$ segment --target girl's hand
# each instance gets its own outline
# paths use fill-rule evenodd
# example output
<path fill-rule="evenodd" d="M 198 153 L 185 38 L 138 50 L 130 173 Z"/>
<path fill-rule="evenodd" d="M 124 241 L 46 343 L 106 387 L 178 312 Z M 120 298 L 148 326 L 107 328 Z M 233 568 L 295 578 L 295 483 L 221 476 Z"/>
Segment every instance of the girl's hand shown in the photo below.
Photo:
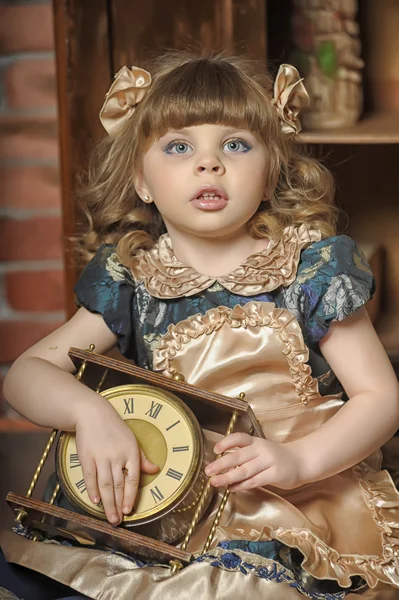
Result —
<path fill-rule="evenodd" d="M 215 453 L 220 454 L 234 448 L 234 451 L 228 453 L 208 465 L 205 470 L 206 474 L 211 477 L 211 484 L 216 487 L 223 486 L 229 486 L 229 491 L 234 492 L 265 486 L 273 486 L 283 489 L 292 489 L 306 482 L 305 465 L 302 457 L 295 452 L 289 444 L 279 444 L 243 433 L 233 433 L 218 442 L 213 449 Z"/>
<path fill-rule="evenodd" d="M 95 411 L 85 412 L 76 423 L 76 443 L 88 495 L 94 504 L 98 504 L 101 498 L 108 521 L 114 525 L 120 524 L 124 514 L 129 514 L 133 508 L 138 489 L 140 474 L 140 470 L 149 473 L 155 473 L 159 468 L 149 461 L 138 445 L 135 435 L 114 410 L 110 407 L 99 407 Z"/>

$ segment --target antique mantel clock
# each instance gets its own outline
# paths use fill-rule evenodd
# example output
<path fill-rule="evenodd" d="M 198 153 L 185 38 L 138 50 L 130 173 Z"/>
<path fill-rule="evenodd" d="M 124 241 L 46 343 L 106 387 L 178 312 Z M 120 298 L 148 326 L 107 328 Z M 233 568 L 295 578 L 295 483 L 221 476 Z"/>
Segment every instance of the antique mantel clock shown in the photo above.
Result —
<path fill-rule="evenodd" d="M 112 404 L 120 416 L 133 431 L 141 448 L 149 459 L 159 467 L 157 474 L 141 474 L 139 491 L 133 513 L 123 518 L 123 526 L 152 535 L 162 541 L 173 542 L 184 535 L 189 525 L 188 512 L 192 511 L 204 485 L 202 431 L 194 413 L 174 394 L 153 386 L 137 384 L 131 384 L 112 388 L 100 393 Z M 56 467 L 60 487 L 72 505 L 79 511 L 101 519 L 106 519 L 101 501 L 98 506 L 92 504 L 86 490 L 82 469 L 77 452 L 74 433 L 61 433 L 57 446 Z M 188 513 L 183 517 L 179 517 L 184 513 Z M 177 507 L 178 512 L 173 511 Z"/>
<path fill-rule="evenodd" d="M 186 384 L 182 374 L 173 379 L 97 353 L 92 345 L 89 350 L 70 349 L 69 355 L 78 368 L 77 378 L 94 389 L 109 401 L 135 434 L 140 446 L 151 461 L 159 466 L 155 474 L 141 474 L 139 489 L 134 509 L 130 515 L 125 516 L 120 526 L 115 528 L 107 522 L 102 504 L 93 505 L 88 497 L 73 433 L 53 431 L 39 463 L 26 496 L 18 496 L 10 492 L 6 499 L 17 514 L 16 520 L 34 531 L 36 538 L 63 536 L 81 544 L 107 546 L 122 551 L 170 563 L 174 572 L 189 562 L 192 557 L 186 548 L 196 525 L 209 504 L 211 485 L 204 473 L 204 450 L 202 425 L 211 403 L 212 412 L 220 416 L 219 421 L 226 435 L 232 432 L 239 418 L 240 429 L 263 437 L 262 431 L 249 405 L 241 394 L 239 398 L 230 398 Z M 33 499 L 32 494 L 44 464 L 54 443 L 56 444 L 56 470 L 58 482 L 48 503 Z M 208 549 L 228 498 L 228 488 L 224 494 L 204 547 L 204 553 Z M 73 511 L 56 504 L 61 491 L 75 510 Z M 125 382 L 102 391 L 105 381 L 116 378 Z M 179 540 L 179 547 L 172 545 Z"/>

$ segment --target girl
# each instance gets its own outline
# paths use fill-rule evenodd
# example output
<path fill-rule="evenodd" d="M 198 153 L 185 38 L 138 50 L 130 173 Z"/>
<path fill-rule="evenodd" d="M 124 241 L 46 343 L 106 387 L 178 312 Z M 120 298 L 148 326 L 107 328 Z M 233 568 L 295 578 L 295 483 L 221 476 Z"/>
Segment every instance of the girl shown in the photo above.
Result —
<path fill-rule="evenodd" d="M 33 542 L 11 533 L 3 534 L 3 550 L 8 560 L 37 571 L 92 598 L 186 598 L 189 585 L 193 598 L 226 598 L 232 588 L 239 597 L 293 600 L 302 597 L 339 600 L 345 597 L 396 598 L 399 585 L 399 496 L 388 473 L 380 470 L 378 449 L 397 430 L 399 421 L 398 386 L 388 360 L 363 308 L 373 292 L 373 275 L 354 242 L 346 236 L 335 236 L 332 179 L 324 167 L 301 155 L 293 137 L 300 129 L 298 113 L 308 97 L 296 69 L 282 65 L 271 93 L 270 79 L 259 67 L 240 58 L 170 54 L 154 63 L 149 72 L 137 67 L 121 69 L 107 94 L 100 118 L 109 135 L 100 145 L 97 164 L 84 195 L 89 226 L 79 248 L 89 262 L 75 288 L 80 311 L 67 323 L 26 352 L 13 365 L 5 384 L 6 399 L 20 412 L 40 425 L 76 432 L 78 451 L 91 501 L 102 499 L 109 522 L 116 525 L 131 511 L 138 487 L 139 470 L 154 474 L 158 469 L 140 451 L 134 436 L 106 400 L 73 379 L 74 368 L 67 355 L 70 346 L 86 347 L 93 342 L 101 354 L 115 346 L 140 366 L 170 374 L 181 371 L 190 383 L 231 397 L 244 390 L 265 433 L 265 440 L 237 432 L 223 439 L 205 431 L 216 454 L 230 451 L 207 466 L 214 487 L 229 485 L 232 493 L 210 551 L 171 578 L 167 569 L 106 552 Z M 193 537 L 187 550 L 199 553 L 214 515 L 212 506 Z"/>

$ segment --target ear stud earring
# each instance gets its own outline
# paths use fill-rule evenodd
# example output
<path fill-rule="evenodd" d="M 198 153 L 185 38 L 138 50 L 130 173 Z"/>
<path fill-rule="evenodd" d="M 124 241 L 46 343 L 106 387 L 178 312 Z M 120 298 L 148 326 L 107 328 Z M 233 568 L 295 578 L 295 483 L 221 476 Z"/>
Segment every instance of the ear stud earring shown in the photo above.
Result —
<path fill-rule="evenodd" d="M 150 197 L 151 196 L 145 195 L 143 201 L 146 203 L 151 203 L 152 201 Z"/>

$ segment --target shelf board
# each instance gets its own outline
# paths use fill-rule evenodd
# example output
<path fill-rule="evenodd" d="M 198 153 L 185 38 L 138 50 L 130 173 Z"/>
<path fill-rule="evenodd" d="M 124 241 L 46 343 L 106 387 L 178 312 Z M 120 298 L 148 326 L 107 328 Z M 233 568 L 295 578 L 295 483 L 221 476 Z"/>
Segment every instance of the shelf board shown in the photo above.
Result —
<path fill-rule="evenodd" d="M 353 127 L 345 129 L 333 129 L 308 132 L 304 131 L 299 135 L 298 141 L 309 144 L 399 144 L 399 112 L 383 112 L 373 114 L 361 120 Z"/>

